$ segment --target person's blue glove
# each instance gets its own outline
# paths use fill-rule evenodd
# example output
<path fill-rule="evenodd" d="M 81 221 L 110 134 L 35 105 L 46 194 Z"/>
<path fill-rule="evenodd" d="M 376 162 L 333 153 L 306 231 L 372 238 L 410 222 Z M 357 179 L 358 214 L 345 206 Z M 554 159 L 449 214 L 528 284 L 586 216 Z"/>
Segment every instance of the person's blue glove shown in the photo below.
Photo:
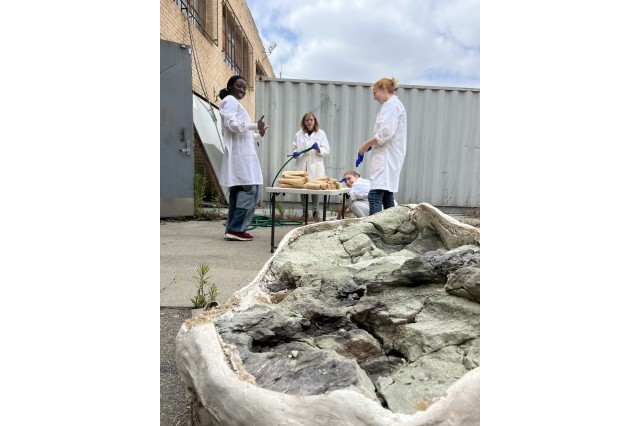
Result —
<path fill-rule="evenodd" d="M 292 155 L 293 157 L 297 157 L 301 155 L 300 154 L 298 151 L 294 151 Z"/>
<path fill-rule="evenodd" d="M 318 144 L 317 143 L 317 142 L 313 144 L 311 148 L 315 150 L 318 150 L 319 148 Z"/>
<path fill-rule="evenodd" d="M 346 182 L 347 178 L 343 178 L 338 182 L 341 183 Z"/>
<path fill-rule="evenodd" d="M 363 160 L 364 156 L 360 154 L 358 154 L 358 157 L 356 161 L 355 165 L 356 169 Z M 369 147 L 367 151 L 367 152 L 371 150 L 372 148 L 373 147 Z"/>

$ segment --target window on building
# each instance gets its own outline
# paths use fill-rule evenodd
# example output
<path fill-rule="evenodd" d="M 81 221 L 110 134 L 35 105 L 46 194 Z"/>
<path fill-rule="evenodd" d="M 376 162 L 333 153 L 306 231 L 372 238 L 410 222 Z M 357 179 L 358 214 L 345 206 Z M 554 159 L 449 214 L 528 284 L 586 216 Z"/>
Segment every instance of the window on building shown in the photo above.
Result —
<path fill-rule="evenodd" d="M 201 34 L 217 44 L 217 40 L 212 37 L 207 30 L 207 2 L 212 0 L 175 0 L 176 3 L 180 8 L 182 12 L 186 17 L 191 25 L 198 30 Z"/>
<path fill-rule="evenodd" d="M 250 89 L 254 88 L 254 73 L 251 65 L 253 54 L 252 48 L 244 31 L 239 23 L 233 10 L 225 3 L 223 6 L 223 49 L 225 62 L 234 74 L 239 74 L 244 76 Z"/>
<path fill-rule="evenodd" d="M 267 75 L 265 71 L 260 62 L 256 61 L 256 76 L 257 78 L 266 77 Z"/>

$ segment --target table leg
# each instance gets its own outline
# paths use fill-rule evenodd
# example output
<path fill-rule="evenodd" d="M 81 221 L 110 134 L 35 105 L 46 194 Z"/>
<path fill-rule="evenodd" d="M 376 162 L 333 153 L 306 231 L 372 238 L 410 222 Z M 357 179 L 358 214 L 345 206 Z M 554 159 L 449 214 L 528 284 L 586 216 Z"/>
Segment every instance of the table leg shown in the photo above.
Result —
<path fill-rule="evenodd" d="M 348 194 L 344 193 L 343 192 L 342 199 L 342 217 L 344 220 L 345 205 L 346 195 Z"/>
<path fill-rule="evenodd" d="M 307 194 L 303 194 L 305 202 L 304 214 L 305 224 L 306 226 L 308 223 L 308 201 L 309 195 Z"/>
<path fill-rule="evenodd" d="M 274 237 L 275 217 L 275 202 L 276 194 L 272 192 L 271 199 L 271 253 L 274 253 Z"/>
<path fill-rule="evenodd" d="M 327 195 L 323 195 L 323 216 L 322 220 L 325 221 L 326 221 L 326 208 L 328 196 Z"/>

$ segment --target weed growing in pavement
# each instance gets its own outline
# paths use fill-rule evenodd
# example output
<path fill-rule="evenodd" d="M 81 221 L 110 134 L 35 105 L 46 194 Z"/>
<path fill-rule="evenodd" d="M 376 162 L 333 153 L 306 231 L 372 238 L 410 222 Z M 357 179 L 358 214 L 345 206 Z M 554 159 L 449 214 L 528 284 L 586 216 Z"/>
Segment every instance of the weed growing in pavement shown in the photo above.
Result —
<path fill-rule="evenodd" d="M 215 283 L 209 283 L 207 275 L 209 271 L 209 266 L 205 263 L 198 265 L 197 271 L 198 277 L 194 276 L 198 281 L 198 288 L 195 297 L 191 299 L 191 301 L 196 309 L 198 308 L 202 308 L 209 302 L 214 302 L 217 297 L 217 287 Z"/>
<path fill-rule="evenodd" d="M 285 209 L 283 204 L 282 201 L 276 201 L 276 209 L 279 213 L 280 214 L 280 218 L 283 219 L 285 215 Z"/>
<path fill-rule="evenodd" d="M 213 196 L 212 209 L 211 207 L 210 215 L 214 218 L 223 218 L 224 216 L 221 210 L 220 205 L 220 195 L 216 193 Z"/>
<path fill-rule="evenodd" d="M 194 219 L 199 220 L 218 220 L 226 217 L 222 212 L 220 206 L 220 195 L 216 193 L 213 196 L 213 202 L 205 204 L 204 199 L 206 194 L 207 180 L 205 176 L 195 172 L 194 179 Z"/>
<path fill-rule="evenodd" d="M 206 177 L 199 173 L 195 173 L 194 178 L 194 214 L 195 218 L 203 216 L 203 211 L 202 207 L 206 190 Z"/>

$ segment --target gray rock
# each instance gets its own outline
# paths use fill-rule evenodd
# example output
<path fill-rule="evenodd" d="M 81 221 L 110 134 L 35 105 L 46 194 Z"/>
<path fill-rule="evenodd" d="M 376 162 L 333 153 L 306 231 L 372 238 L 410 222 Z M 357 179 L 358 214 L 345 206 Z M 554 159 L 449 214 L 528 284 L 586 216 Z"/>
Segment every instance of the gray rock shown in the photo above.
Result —
<path fill-rule="evenodd" d="M 273 398 L 288 402 L 272 412 L 261 414 L 261 421 L 271 424 L 293 421 L 316 425 L 332 423 L 319 411 L 324 399 L 309 400 L 319 404 L 317 411 L 311 402 L 300 413 L 292 411 L 298 402 L 281 395 L 295 395 L 300 398 L 323 397 L 331 401 L 331 416 L 340 413 L 341 424 L 347 425 L 424 424 L 460 425 L 479 417 L 477 385 L 479 381 L 479 273 L 480 263 L 479 230 L 451 219 L 427 204 L 394 207 L 368 218 L 320 223 L 298 228 L 286 235 L 287 244 L 280 246 L 261 275 L 237 297 L 237 306 L 222 307 L 211 314 L 216 337 L 199 345 L 209 347 L 208 353 L 226 353 L 223 358 L 241 381 L 257 386 L 253 409 Z M 226 377 L 222 382 L 202 381 L 199 374 L 189 373 L 199 362 L 191 358 L 201 354 L 185 344 L 181 347 L 186 355 L 177 358 L 183 367 L 186 384 L 192 383 L 202 401 L 225 401 L 223 405 L 209 402 L 209 411 L 232 424 L 241 424 L 246 412 L 235 393 L 255 393 L 229 378 L 225 369 L 207 370 Z M 179 335 L 181 342 L 196 338 L 190 337 Z M 267 389 L 276 393 L 262 393 L 259 389 Z M 462 413 L 452 413 L 450 409 L 461 409 Z M 221 350 L 214 349 L 220 338 Z M 453 399 L 443 403 L 446 394 Z M 460 384 L 470 371 L 475 372 Z"/>
<path fill-rule="evenodd" d="M 402 367 L 397 369 L 390 375 L 378 380 L 376 387 L 390 409 L 395 412 L 411 414 L 417 411 L 426 409 L 445 393 L 446 389 L 468 371 L 462 362 L 463 357 L 457 347 L 448 347 L 436 352 L 422 356 L 414 362 L 408 363 Z"/>
<path fill-rule="evenodd" d="M 473 266 L 466 266 L 454 271 L 448 278 L 445 290 L 451 294 L 471 300 L 479 302 L 480 300 L 480 268 Z"/>

